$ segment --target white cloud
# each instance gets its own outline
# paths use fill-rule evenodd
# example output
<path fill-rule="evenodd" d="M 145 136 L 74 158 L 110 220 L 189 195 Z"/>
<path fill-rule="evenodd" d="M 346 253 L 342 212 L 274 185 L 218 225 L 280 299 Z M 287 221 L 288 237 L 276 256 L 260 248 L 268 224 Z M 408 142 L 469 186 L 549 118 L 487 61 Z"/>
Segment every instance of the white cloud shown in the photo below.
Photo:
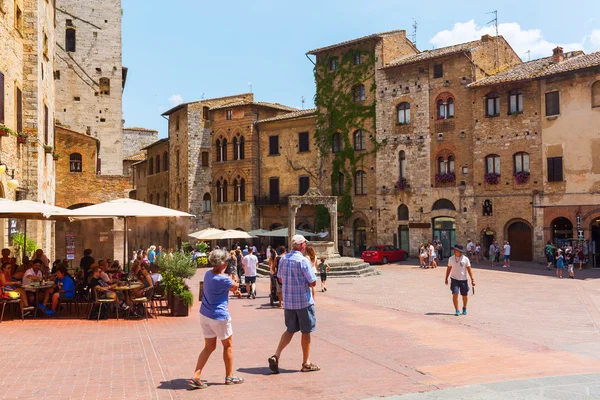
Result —
<path fill-rule="evenodd" d="M 553 55 L 551 50 L 557 46 L 563 47 L 565 51 L 580 50 L 584 49 L 585 37 L 579 43 L 555 43 L 547 41 L 544 37 L 540 29 L 531 29 L 525 30 L 516 22 L 500 23 L 498 27 L 499 34 L 503 36 L 508 41 L 515 51 L 522 59 L 527 60 L 527 51 L 531 51 L 531 59 Z M 451 30 L 445 30 L 437 33 L 429 42 L 436 47 L 442 47 L 475 40 L 486 34 L 495 35 L 495 28 L 492 26 L 479 26 L 473 20 L 462 23 L 456 23 Z M 600 31 L 594 31 L 589 39 L 592 44 L 595 39 L 598 42 L 596 47 L 600 47 Z"/>
<path fill-rule="evenodd" d="M 589 39 L 590 44 L 590 48 L 595 51 L 600 51 L 600 29 L 596 29 L 594 30 L 593 30 L 588 39 Z"/>
<path fill-rule="evenodd" d="M 183 102 L 183 99 L 181 95 L 177 94 L 174 94 L 169 97 L 168 101 L 171 107 L 177 106 Z"/>

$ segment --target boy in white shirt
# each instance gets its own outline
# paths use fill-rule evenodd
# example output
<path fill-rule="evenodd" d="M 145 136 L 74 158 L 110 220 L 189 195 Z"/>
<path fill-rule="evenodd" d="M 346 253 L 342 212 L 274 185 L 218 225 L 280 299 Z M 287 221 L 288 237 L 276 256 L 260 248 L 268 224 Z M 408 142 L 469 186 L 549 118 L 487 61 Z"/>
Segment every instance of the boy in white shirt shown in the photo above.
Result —
<path fill-rule="evenodd" d="M 448 278 L 451 278 L 450 288 L 453 295 L 453 302 L 455 309 L 455 315 L 460 316 L 458 297 L 459 293 L 462 297 L 463 303 L 462 315 L 467 315 L 467 308 L 469 288 L 468 281 L 468 277 L 471 277 L 472 285 L 475 286 L 471 265 L 469 259 L 463 255 L 464 251 L 462 245 L 455 245 L 453 248 L 455 254 L 448 259 L 448 267 L 446 272 L 445 283 L 447 286 L 449 283 Z"/>

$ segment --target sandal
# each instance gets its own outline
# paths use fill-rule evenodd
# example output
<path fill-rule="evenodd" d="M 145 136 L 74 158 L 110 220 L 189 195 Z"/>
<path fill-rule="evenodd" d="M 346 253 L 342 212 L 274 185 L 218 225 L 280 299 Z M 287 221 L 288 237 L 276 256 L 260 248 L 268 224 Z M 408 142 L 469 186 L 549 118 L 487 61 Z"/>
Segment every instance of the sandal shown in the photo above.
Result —
<path fill-rule="evenodd" d="M 190 390 L 201 389 L 205 389 L 208 385 L 200 380 L 197 380 L 193 378 L 191 378 L 188 383 L 189 384 Z"/>
<path fill-rule="evenodd" d="M 274 354 L 273 356 L 268 359 L 269 365 L 269 369 L 275 374 L 279 374 L 278 359 Z"/>
<path fill-rule="evenodd" d="M 228 385 L 239 384 L 244 383 L 244 379 L 236 376 L 231 376 L 233 377 L 226 377 L 225 380 L 225 384 Z"/>
<path fill-rule="evenodd" d="M 313 372 L 321 370 L 319 369 L 321 368 L 316 365 L 311 363 L 307 364 L 302 364 L 302 367 L 301 372 Z"/>

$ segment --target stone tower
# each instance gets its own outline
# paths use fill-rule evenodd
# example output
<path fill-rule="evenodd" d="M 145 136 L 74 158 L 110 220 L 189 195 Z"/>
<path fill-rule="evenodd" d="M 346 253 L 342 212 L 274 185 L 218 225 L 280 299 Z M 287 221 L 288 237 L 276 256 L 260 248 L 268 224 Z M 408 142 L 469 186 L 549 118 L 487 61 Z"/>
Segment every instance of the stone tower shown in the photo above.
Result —
<path fill-rule="evenodd" d="M 56 118 L 59 123 L 72 130 L 90 135 L 100 140 L 99 165 L 99 173 L 106 175 L 118 175 L 122 173 L 122 94 L 127 70 L 122 66 L 122 12 L 120 0 L 56 0 L 56 60 L 55 65 L 56 99 Z"/>

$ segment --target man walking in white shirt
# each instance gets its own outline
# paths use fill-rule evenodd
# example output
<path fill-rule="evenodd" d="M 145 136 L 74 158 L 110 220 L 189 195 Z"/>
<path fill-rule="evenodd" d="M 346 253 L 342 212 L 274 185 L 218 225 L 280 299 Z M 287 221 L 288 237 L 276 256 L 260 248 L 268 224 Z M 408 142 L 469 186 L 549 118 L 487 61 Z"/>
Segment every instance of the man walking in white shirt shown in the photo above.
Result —
<path fill-rule="evenodd" d="M 246 289 L 248 294 L 248 298 L 256 299 L 256 276 L 257 272 L 258 260 L 254 254 L 253 248 L 248 248 L 248 255 L 244 256 L 242 260 L 242 265 L 244 269 Z"/>
<path fill-rule="evenodd" d="M 463 255 L 464 251 L 462 245 L 456 245 L 453 247 L 454 255 L 448 259 L 448 267 L 446 272 L 445 283 L 447 286 L 449 283 L 448 278 L 451 278 L 450 286 L 453 297 L 453 302 L 456 316 L 461 315 L 459 308 L 459 303 L 458 298 L 459 292 L 462 297 L 463 303 L 462 315 L 467 315 L 467 308 L 469 288 L 468 281 L 468 277 L 470 277 L 473 286 L 475 286 L 471 265 L 469 259 Z"/>
<path fill-rule="evenodd" d="M 511 247 L 508 241 L 505 241 L 504 250 L 504 263 L 503 267 L 506 268 L 510 267 L 510 261 Z"/>

